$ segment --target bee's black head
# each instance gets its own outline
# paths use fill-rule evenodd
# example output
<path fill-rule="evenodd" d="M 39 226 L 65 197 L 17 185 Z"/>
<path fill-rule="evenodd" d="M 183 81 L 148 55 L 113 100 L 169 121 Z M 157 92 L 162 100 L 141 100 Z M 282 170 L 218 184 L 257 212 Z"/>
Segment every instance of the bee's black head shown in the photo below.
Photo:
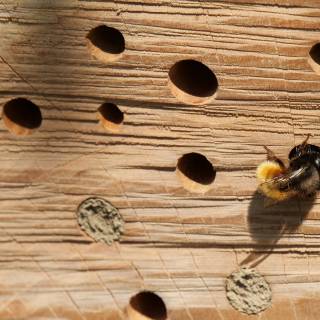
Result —
<path fill-rule="evenodd" d="M 310 144 L 302 144 L 295 146 L 290 152 L 288 157 L 290 161 L 291 159 L 302 157 L 300 156 L 304 155 L 319 154 L 320 156 L 320 147 Z"/>
<path fill-rule="evenodd" d="M 316 146 L 317 145 L 306 144 L 302 144 L 294 147 L 289 153 L 290 167 L 294 169 L 297 169 L 303 166 L 307 165 L 311 165 L 315 166 L 319 171 L 320 169 L 320 147 Z"/>

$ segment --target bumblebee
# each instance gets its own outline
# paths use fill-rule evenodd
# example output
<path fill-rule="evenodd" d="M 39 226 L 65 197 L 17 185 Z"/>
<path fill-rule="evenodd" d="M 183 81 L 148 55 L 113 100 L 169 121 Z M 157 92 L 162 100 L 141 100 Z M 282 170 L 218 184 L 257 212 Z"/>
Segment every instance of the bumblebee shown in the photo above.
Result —
<path fill-rule="evenodd" d="M 258 190 L 272 201 L 277 202 L 289 199 L 296 196 L 304 198 L 313 195 L 320 187 L 320 147 L 307 143 L 310 136 L 309 134 L 301 144 L 294 147 L 290 152 L 288 156 L 289 160 L 289 164 L 287 167 L 269 148 L 265 147 L 267 154 L 267 160 L 263 162 L 258 166 L 256 174 L 259 184 Z"/>

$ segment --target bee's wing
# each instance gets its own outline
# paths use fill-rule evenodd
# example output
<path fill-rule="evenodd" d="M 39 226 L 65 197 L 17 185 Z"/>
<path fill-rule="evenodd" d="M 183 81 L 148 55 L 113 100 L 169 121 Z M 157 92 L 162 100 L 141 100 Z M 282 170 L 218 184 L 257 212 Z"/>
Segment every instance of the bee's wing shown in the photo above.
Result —
<path fill-rule="evenodd" d="M 300 180 L 307 172 L 308 167 L 302 167 L 298 169 L 293 171 L 289 171 L 282 174 L 278 176 L 268 180 L 263 183 L 269 185 L 270 187 L 285 191 L 293 188 L 298 184 Z"/>

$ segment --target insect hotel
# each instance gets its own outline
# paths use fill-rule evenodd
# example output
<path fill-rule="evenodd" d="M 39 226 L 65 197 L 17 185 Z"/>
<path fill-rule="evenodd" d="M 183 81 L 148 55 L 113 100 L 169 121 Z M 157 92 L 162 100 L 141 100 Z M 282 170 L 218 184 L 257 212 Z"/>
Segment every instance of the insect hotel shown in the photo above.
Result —
<path fill-rule="evenodd" d="M 315 320 L 320 318 L 320 208 L 318 195 L 320 158 L 320 9 L 318 0 L 269 0 L 163 1 L 99 0 L 0 0 L 0 98 L 1 110 L 0 133 L 0 320 L 261 320 Z"/>

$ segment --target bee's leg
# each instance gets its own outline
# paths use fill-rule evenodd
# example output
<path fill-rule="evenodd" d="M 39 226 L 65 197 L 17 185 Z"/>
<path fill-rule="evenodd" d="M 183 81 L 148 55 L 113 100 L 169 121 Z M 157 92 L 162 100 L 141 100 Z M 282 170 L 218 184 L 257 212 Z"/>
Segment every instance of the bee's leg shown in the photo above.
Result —
<path fill-rule="evenodd" d="M 277 159 L 277 158 L 273 151 L 271 150 L 266 146 L 264 146 L 265 151 L 266 149 L 267 155 L 267 160 L 274 161 Z"/>
<path fill-rule="evenodd" d="M 266 146 L 264 146 L 264 148 L 267 152 L 267 160 L 277 162 L 284 170 L 285 166 L 282 160 L 276 156 L 272 150 L 271 150 Z"/>

